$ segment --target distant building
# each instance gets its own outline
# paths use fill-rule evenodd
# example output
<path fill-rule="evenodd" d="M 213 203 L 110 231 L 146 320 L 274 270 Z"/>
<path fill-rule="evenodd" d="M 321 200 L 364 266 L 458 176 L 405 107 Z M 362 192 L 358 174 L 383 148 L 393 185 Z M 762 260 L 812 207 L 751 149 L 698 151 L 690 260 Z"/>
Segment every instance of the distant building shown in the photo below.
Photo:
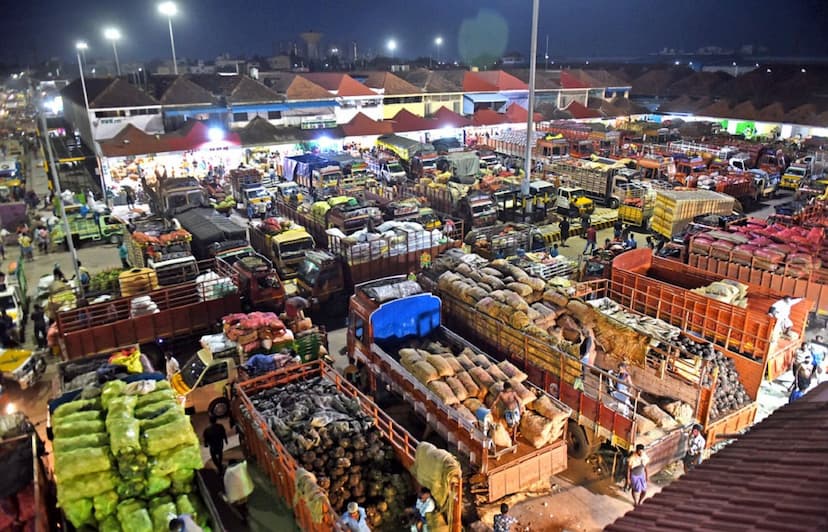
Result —
<path fill-rule="evenodd" d="M 272 57 L 268 58 L 267 62 L 270 70 L 279 71 L 288 71 L 292 69 L 291 59 L 289 55 L 277 55 Z"/>

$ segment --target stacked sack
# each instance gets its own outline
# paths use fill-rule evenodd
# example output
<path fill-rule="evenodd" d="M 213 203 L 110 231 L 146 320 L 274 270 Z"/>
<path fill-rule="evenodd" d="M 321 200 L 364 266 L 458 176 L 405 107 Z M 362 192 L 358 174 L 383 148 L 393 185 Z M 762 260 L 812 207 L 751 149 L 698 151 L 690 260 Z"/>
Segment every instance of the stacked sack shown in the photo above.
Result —
<path fill-rule="evenodd" d="M 251 353 L 261 348 L 264 340 L 269 341 L 272 347 L 277 350 L 282 347 L 287 347 L 293 344 L 294 338 L 293 332 L 285 327 L 284 323 L 280 320 L 276 314 L 268 312 L 254 312 L 247 314 L 239 313 L 227 315 L 222 319 L 224 335 L 230 340 L 242 346 L 245 353 Z"/>
<path fill-rule="evenodd" d="M 140 381 L 128 384 L 122 381 L 110 381 L 101 388 L 86 388 L 80 398 L 59 406 L 52 415 L 55 435 L 53 446 L 59 503 L 71 523 L 78 529 L 89 526 L 105 531 L 151 532 L 168 529 L 169 520 L 180 514 L 189 513 L 206 526 L 207 514 L 196 497 L 191 497 L 195 469 L 203 467 L 198 440 L 189 421 L 166 381 Z"/>
<path fill-rule="evenodd" d="M 159 312 L 157 305 L 148 294 L 143 296 L 135 297 L 130 302 L 130 314 L 132 318 L 157 313 Z"/>
<path fill-rule="evenodd" d="M 196 278 L 197 290 L 200 301 L 208 301 L 218 299 L 230 294 L 234 293 L 238 290 L 230 277 L 222 277 L 214 272 L 210 271 L 200 275 Z"/>
<path fill-rule="evenodd" d="M 418 347 L 401 348 L 398 354 L 401 365 L 430 390 L 447 406 L 454 408 L 460 415 L 471 423 L 477 422 L 476 412 L 480 407 L 493 408 L 495 399 L 502 390 L 504 382 L 510 382 L 523 407 L 528 408 L 521 420 L 520 433 L 534 448 L 539 448 L 561 437 L 569 414 L 557 407 L 545 393 L 538 396 L 538 390 L 526 384 L 527 375 L 507 360 L 497 363 L 485 355 L 475 353 L 467 347 L 455 356 L 450 348 L 439 342 L 425 341 Z M 496 445 L 503 447 L 511 445 L 511 440 L 504 424 L 496 423 L 493 440 Z"/>

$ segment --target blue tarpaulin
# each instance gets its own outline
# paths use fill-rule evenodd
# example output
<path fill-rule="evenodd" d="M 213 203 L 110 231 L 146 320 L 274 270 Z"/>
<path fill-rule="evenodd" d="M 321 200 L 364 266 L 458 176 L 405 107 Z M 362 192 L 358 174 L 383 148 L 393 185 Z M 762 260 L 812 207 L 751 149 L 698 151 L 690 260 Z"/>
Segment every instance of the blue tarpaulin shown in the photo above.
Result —
<path fill-rule="evenodd" d="M 440 326 L 441 299 L 431 294 L 421 294 L 396 300 L 384 304 L 372 314 L 370 319 L 373 331 L 374 343 L 393 342 L 412 337 L 425 337 Z"/>

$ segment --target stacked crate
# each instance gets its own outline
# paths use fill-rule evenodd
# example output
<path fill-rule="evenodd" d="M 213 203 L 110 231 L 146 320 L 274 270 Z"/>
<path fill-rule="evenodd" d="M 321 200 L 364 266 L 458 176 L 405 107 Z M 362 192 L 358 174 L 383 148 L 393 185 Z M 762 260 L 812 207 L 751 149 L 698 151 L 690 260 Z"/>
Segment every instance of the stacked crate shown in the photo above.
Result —
<path fill-rule="evenodd" d="M 675 236 L 685 229 L 696 216 L 707 214 L 727 215 L 732 213 L 735 201 L 733 197 L 712 191 L 695 189 L 679 191 L 675 190 L 658 190 L 656 198 L 651 226 L 652 230 L 668 238 Z"/>

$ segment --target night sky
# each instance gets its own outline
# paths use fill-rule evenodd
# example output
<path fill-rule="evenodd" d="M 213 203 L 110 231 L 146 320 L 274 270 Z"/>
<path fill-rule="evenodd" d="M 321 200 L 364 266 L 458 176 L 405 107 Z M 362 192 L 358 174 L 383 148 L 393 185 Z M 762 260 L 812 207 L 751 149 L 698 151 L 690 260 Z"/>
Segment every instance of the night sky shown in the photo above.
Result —
<path fill-rule="evenodd" d="M 456 59 L 464 56 L 511 51 L 528 52 L 531 0 L 318 0 L 314 1 L 238 0 L 178 0 L 179 14 L 174 23 L 178 56 L 211 59 L 221 53 L 270 55 L 281 42 L 298 41 L 298 32 L 312 30 L 325 33 L 324 47 L 338 46 L 350 49 L 350 41 L 357 40 L 360 53 L 382 52 L 389 37 L 398 42 L 397 56 L 412 57 L 436 53 L 433 41 L 437 35 L 443 36 L 442 57 Z M 662 0 L 541 0 L 539 39 L 539 53 L 542 57 L 548 33 L 551 57 L 637 56 L 666 48 L 691 50 L 708 45 L 734 48 L 744 44 L 762 45 L 773 55 L 828 55 L 828 39 L 824 39 L 824 24 L 828 19 L 828 3 L 824 0 L 696 0 L 685 2 Z M 70 58 L 75 40 L 84 39 L 90 44 L 90 57 L 110 57 L 111 48 L 101 36 L 106 24 L 119 27 L 124 37 L 118 47 L 123 62 L 168 57 L 169 47 L 166 20 L 156 12 L 156 2 L 151 0 L 37 0 L 26 2 L 4 2 L 4 35 L 0 61 L 25 63 L 50 57 Z"/>

